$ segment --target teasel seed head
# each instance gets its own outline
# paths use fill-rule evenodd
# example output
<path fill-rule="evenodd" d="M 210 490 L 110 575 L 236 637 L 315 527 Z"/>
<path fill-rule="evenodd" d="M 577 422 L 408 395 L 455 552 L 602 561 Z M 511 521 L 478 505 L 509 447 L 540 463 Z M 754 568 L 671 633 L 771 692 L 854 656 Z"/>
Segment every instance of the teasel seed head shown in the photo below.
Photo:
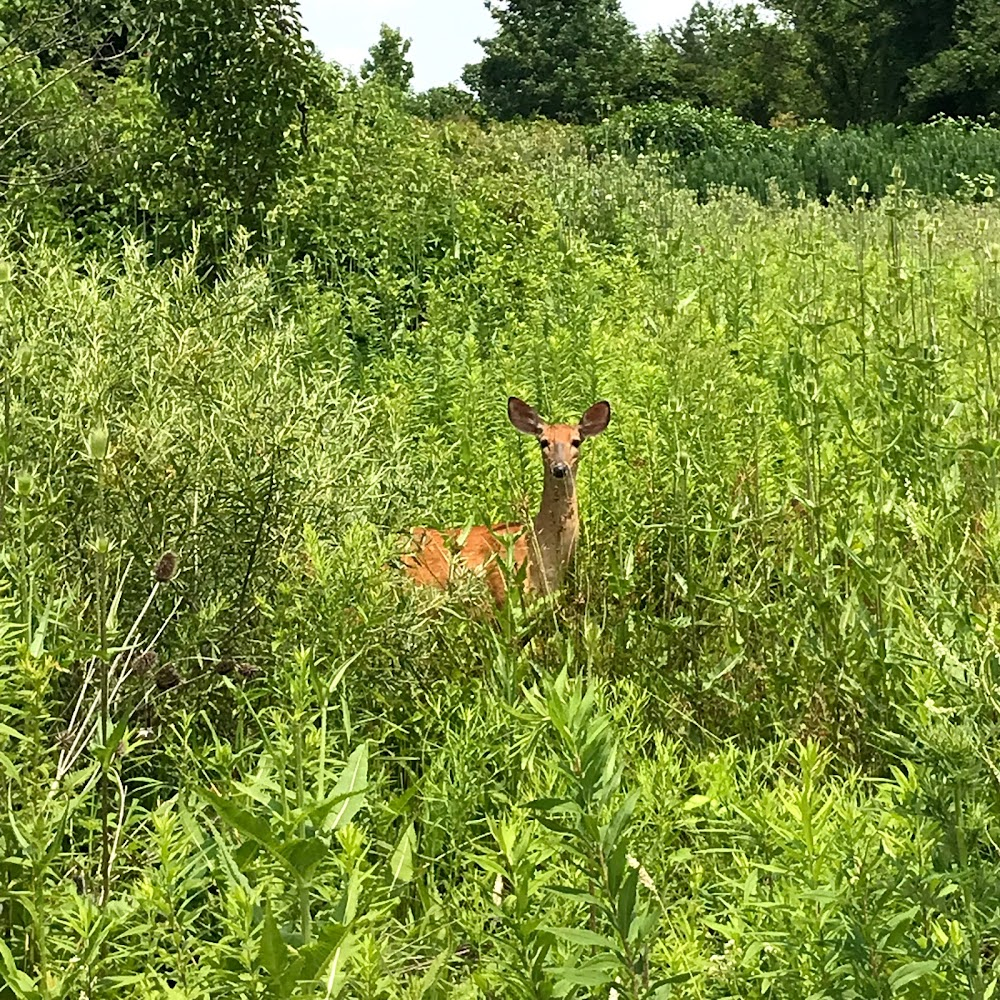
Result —
<path fill-rule="evenodd" d="M 241 662 L 237 664 L 236 669 L 239 675 L 246 680 L 251 680 L 258 676 L 261 672 L 261 668 L 253 664 L 245 662 Z"/>
<path fill-rule="evenodd" d="M 133 673 L 137 676 L 142 677 L 147 675 L 157 666 L 158 660 L 158 654 L 156 650 L 151 648 L 145 651 L 135 658 L 132 665 Z"/>
<path fill-rule="evenodd" d="M 99 463 L 104 461 L 107 456 L 109 440 L 109 433 L 106 426 L 100 426 L 91 430 L 86 439 L 85 443 L 87 456 L 92 460 Z"/>
<path fill-rule="evenodd" d="M 154 577 L 158 582 L 163 583 L 169 582 L 174 576 L 176 572 L 178 563 L 178 557 L 173 551 L 167 550 L 161 555 L 154 568 Z"/>
<path fill-rule="evenodd" d="M 158 672 L 156 676 L 156 685 L 161 690 L 168 690 L 178 685 L 181 680 L 180 674 L 174 666 L 168 663 L 163 666 Z"/>
<path fill-rule="evenodd" d="M 29 496 L 32 491 L 34 484 L 34 477 L 29 471 L 20 471 L 15 474 L 15 491 L 16 495 L 23 498 Z"/>

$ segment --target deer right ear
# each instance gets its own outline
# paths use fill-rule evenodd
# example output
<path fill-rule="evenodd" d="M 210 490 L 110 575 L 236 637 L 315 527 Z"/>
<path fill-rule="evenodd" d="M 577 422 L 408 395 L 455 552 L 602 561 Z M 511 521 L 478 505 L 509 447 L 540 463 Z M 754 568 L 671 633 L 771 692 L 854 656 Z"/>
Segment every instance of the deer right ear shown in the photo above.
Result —
<path fill-rule="evenodd" d="M 529 405 L 517 397 L 508 397 L 508 413 L 509 419 L 513 426 L 521 432 L 538 438 L 542 432 L 542 422 L 537 412 Z"/>
<path fill-rule="evenodd" d="M 608 426 L 611 416 L 610 404 L 605 400 L 594 404 L 585 412 L 578 426 L 581 438 L 590 438 L 602 433 Z"/>

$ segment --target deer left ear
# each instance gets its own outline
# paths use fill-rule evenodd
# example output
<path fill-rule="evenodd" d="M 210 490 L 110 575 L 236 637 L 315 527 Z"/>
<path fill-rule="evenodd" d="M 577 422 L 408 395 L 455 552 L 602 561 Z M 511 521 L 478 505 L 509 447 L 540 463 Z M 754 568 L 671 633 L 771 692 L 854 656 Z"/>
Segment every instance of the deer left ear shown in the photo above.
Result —
<path fill-rule="evenodd" d="M 538 414 L 533 408 L 518 397 L 508 397 L 508 417 L 514 427 L 523 433 L 537 437 L 542 434 L 542 422 Z"/>
<path fill-rule="evenodd" d="M 599 435 L 607 428 L 611 417 L 611 407 L 607 401 L 601 401 L 594 404 L 585 412 L 578 425 L 581 438 L 587 438 Z"/>

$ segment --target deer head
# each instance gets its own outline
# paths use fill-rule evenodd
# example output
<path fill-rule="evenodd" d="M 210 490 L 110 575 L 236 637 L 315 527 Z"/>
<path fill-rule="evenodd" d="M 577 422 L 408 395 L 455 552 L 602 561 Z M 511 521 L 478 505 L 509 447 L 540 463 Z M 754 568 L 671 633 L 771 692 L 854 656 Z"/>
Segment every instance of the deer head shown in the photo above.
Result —
<path fill-rule="evenodd" d="M 603 432 L 610 422 L 611 412 L 610 404 L 606 401 L 598 402 L 589 407 L 577 424 L 551 424 L 543 422 L 535 409 L 517 397 L 509 397 L 508 402 L 508 416 L 515 429 L 538 439 L 542 454 L 547 485 L 550 480 L 566 480 L 570 486 L 573 482 L 582 442 Z"/>

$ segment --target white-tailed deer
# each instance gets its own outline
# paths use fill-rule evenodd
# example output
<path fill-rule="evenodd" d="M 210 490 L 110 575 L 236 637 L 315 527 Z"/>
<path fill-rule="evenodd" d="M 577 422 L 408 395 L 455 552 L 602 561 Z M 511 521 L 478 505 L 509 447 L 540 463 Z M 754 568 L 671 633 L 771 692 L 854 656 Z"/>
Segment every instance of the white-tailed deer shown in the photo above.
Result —
<path fill-rule="evenodd" d="M 612 409 L 606 400 L 594 404 L 586 411 L 578 424 L 546 424 L 532 407 L 517 397 L 508 399 L 508 417 L 516 429 L 538 439 L 544 464 L 544 483 L 541 507 L 531 527 L 516 522 L 441 531 L 420 526 L 411 529 L 411 547 L 401 560 L 406 571 L 416 583 L 446 589 L 458 574 L 470 573 L 483 577 L 498 606 L 503 604 L 506 596 L 506 578 L 501 564 L 509 552 L 515 572 L 524 567 L 525 590 L 532 594 L 548 594 L 560 588 L 574 552 L 579 534 L 579 516 L 576 487 L 576 470 L 582 441 L 602 433 L 609 424 Z"/>

